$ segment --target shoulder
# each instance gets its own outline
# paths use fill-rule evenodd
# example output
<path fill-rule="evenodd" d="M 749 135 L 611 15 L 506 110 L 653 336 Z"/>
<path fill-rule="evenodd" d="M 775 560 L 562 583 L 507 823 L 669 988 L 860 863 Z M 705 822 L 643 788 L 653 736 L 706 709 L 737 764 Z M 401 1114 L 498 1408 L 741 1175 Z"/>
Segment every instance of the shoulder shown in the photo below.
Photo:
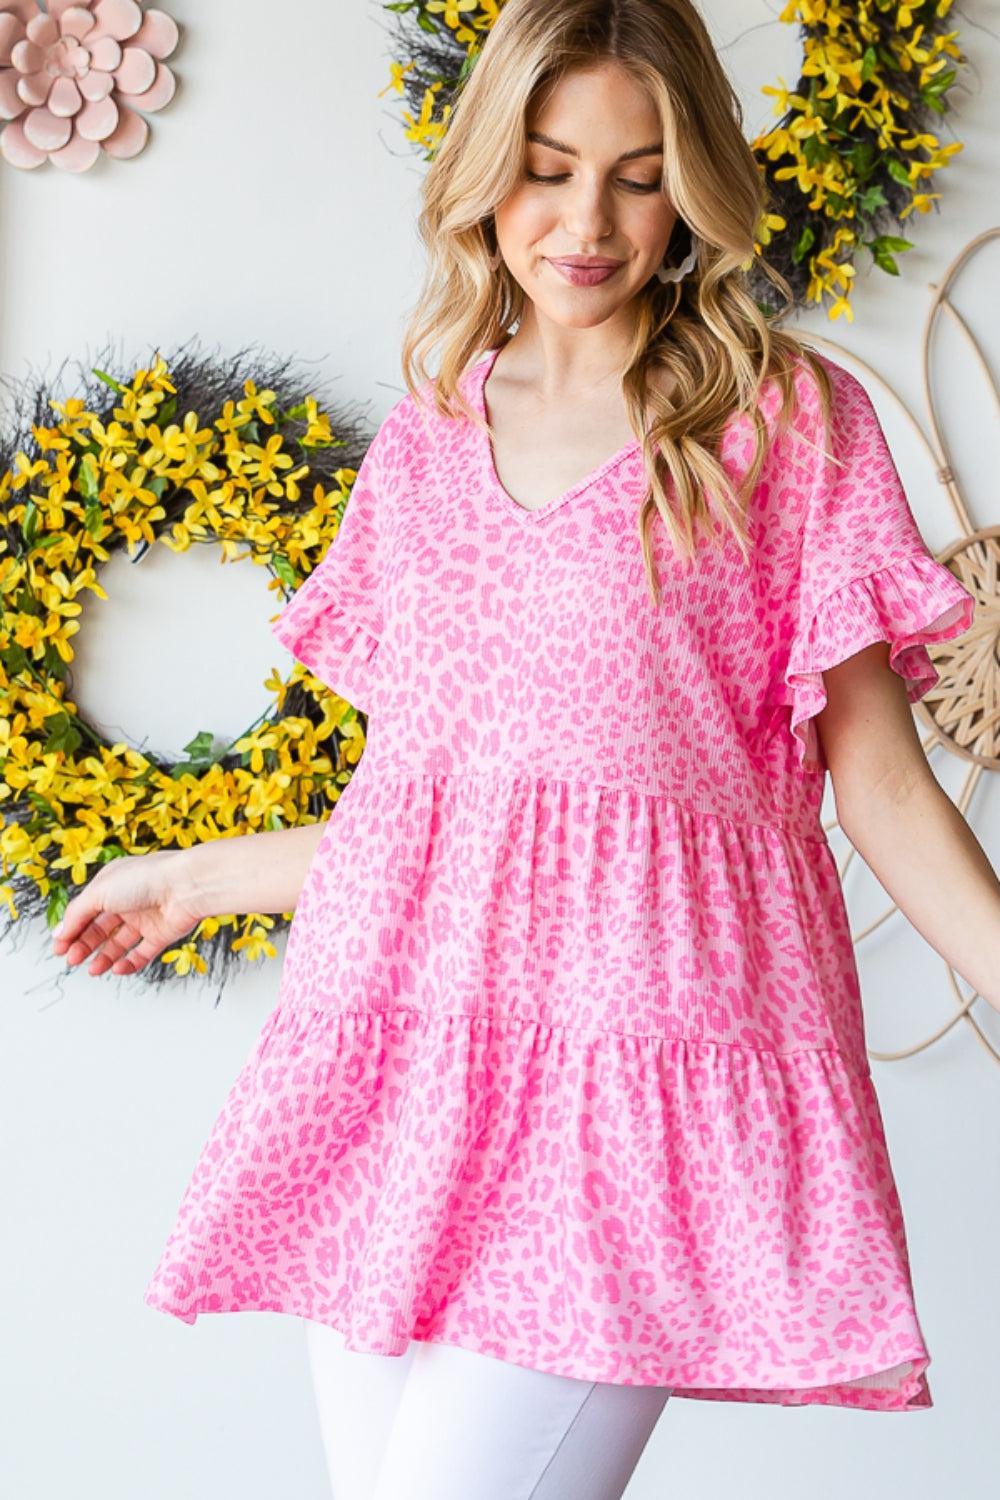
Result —
<path fill-rule="evenodd" d="M 847 465 L 864 461 L 865 454 L 884 454 L 885 439 L 874 404 L 863 382 L 850 370 L 818 349 L 810 348 L 810 358 L 800 353 L 793 361 L 791 384 L 794 388 L 794 409 L 789 422 L 787 445 L 780 445 L 782 462 L 794 454 L 806 464 L 815 487 L 832 484 Z M 780 394 L 767 404 L 775 411 L 780 403 Z"/>
<path fill-rule="evenodd" d="M 469 424 L 461 419 L 451 418 L 439 409 L 436 398 L 437 379 L 431 376 L 413 391 L 408 391 L 393 404 L 379 425 L 372 446 L 377 447 L 380 460 L 384 457 L 394 465 L 406 465 L 417 462 L 431 454 L 440 455 L 442 448 L 453 445 L 457 429 L 465 431 Z M 465 368 L 458 381 L 458 392 L 468 401 L 476 363 Z"/>
<path fill-rule="evenodd" d="M 811 349 L 811 354 L 826 377 L 829 400 L 830 436 L 845 435 L 877 425 L 875 407 L 865 385 L 851 370 L 817 349 Z M 823 394 L 813 364 L 801 354 L 795 362 L 795 388 L 800 404 L 816 436 L 822 432 L 824 415 Z"/>

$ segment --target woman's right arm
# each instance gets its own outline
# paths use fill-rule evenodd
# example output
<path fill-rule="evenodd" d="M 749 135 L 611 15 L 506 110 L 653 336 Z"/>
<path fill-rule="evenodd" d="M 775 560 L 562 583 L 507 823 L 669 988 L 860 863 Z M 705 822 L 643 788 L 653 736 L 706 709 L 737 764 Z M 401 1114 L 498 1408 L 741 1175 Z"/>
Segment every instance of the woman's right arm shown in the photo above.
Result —
<path fill-rule="evenodd" d="M 278 913 L 293 910 L 317 845 L 328 824 L 323 822 L 292 828 L 212 840 L 179 852 L 186 861 L 185 876 L 200 916 L 253 912 Z"/>
<path fill-rule="evenodd" d="M 104 865 L 66 905 L 61 922 L 53 931 L 53 951 L 73 966 L 91 957 L 88 973 L 98 975 L 110 970 L 117 974 L 132 974 L 195 927 L 206 916 L 254 912 L 279 914 L 294 910 L 309 867 L 327 821 L 297 827 L 221 838 L 180 850 L 161 850 L 117 858 Z"/>

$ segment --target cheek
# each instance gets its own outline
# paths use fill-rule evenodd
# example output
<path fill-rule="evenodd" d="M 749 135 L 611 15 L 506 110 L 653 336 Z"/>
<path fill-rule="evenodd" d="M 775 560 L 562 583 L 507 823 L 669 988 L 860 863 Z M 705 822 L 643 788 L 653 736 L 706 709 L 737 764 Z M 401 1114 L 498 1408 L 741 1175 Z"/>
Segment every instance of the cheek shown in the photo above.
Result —
<path fill-rule="evenodd" d="M 649 199 L 640 199 L 634 203 L 627 226 L 629 235 L 635 245 L 652 253 L 659 253 L 668 242 L 677 218 L 676 212 L 653 194 Z"/>
<path fill-rule="evenodd" d="M 528 191 L 518 191 L 510 196 L 496 211 L 495 216 L 499 236 L 506 245 L 510 253 L 515 255 L 521 245 L 527 248 L 533 244 L 550 229 L 554 218 L 553 205 L 540 194 Z"/>

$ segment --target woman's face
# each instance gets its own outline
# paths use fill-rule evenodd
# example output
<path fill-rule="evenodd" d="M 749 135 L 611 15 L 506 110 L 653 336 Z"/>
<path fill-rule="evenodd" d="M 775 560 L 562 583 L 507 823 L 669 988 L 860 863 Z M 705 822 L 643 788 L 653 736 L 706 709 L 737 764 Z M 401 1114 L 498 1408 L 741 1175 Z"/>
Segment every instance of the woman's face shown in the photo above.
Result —
<path fill-rule="evenodd" d="M 613 316 L 641 290 L 663 260 L 677 214 L 662 189 L 662 132 L 659 115 L 649 96 L 621 66 L 611 62 L 568 74 L 527 119 L 528 140 L 521 183 L 495 211 L 498 247 L 509 270 L 538 312 L 562 326 L 584 328 L 598 325 Z M 566 257 L 613 263 L 588 270 L 567 266 Z"/>

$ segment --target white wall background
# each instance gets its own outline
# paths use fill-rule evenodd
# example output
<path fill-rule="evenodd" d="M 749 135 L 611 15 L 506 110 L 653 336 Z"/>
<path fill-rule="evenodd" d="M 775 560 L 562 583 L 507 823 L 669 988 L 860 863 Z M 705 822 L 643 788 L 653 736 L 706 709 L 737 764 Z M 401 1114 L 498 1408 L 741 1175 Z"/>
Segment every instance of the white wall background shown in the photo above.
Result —
<path fill-rule="evenodd" d="M 270 961 L 227 989 L 221 1006 L 199 981 L 143 997 L 128 982 L 64 972 L 43 931 L 25 928 L 0 956 L 3 1169 L 0 1493 L 12 1500 L 100 1497 L 104 1500 L 326 1499 L 328 1492 L 299 1319 L 254 1313 L 180 1323 L 143 1305 L 141 1296 L 208 1128 L 276 996 L 280 964 Z M 422 163 L 403 139 L 396 101 L 376 97 L 388 78 L 387 32 L 376 0 L 302 0 L 280 7 L 261 0 L 163 0 L 182 26 L 177 99 L 154 120 L 152 145 L 134 162 L 106 161 L 82 177 L 0 169 L 0 370 L 11 376 L 92 357 L 111 338 L 127 362 L 196 334 L 230 352 L 252 342 L 309 359 L 344 401 L 365 403 L 374 427 L 403 389 L 397 349 L 420 269 L 413 224 Z M 629 1490 L 630 1500 L 666 1495 L 752 1500 L 906 1493 L 914 1500 L 995 1494 L 995 1441 L 1000 1073 L 965 1025 L 913 1060 L 873 1065 L 909 1235 L 919 1315 L 931 1350 L 932 1410 L 898 1414 L 674 1400 L 667 1407 Z M 142 599 L 120 558 L 103 575 L 111 602 L 86 609 L 76 676 L 81 705 L 133 741 L 176 751 L 201 726 L 235 734 L 259 712 L 266 669 L 285 662 L 268 629 L 264 572 L 219 567 L 210 548 L 176 558 L 161 548 L 144 562 Z M 919 353 L 928 289 L 969 237 L 988 226 L 998 123 L 989 106 L 1000 81 L 1000 25 L 994 3 L 954 13 L 973 66 L 950 129 L 967 147 L 941 179 L 942 213 L 918 219 L 903 278 L 860 274 L 853 327 L 813 314 L 802 322 L 867 358 L 920 413 Z M 870 1047 L 885 1051 L 910 1044 L 951 1015 L 944 964 L 898 912 L 859 948 Z M 766 0 L 712 0 L 706 12 L 755 134 L 771 116 L 761 83 L 797 79 L 796 35 Z M 951 323 L 940 338 L 939 383 L 957 464 L 979 526 L 997 522 L 995 416 Z M 939 549 L 956 533 L 950 510 L 911 435 L 874 391 L 927 542 Z M 990 249 L 963 279 L 954 299 L 997 365 L 996 254 Z M 1000 864 L 1000 781 L 987 776 L 969 815 L 995 865 Z M 886 900 L 863 868 L 847 879 L 848 902 L 859 928 Z M 997 1045 L 1000 1020 L 980 1001 L 975 1014 Z M 962 768 L 935 761 L 954 795 Z"/>

